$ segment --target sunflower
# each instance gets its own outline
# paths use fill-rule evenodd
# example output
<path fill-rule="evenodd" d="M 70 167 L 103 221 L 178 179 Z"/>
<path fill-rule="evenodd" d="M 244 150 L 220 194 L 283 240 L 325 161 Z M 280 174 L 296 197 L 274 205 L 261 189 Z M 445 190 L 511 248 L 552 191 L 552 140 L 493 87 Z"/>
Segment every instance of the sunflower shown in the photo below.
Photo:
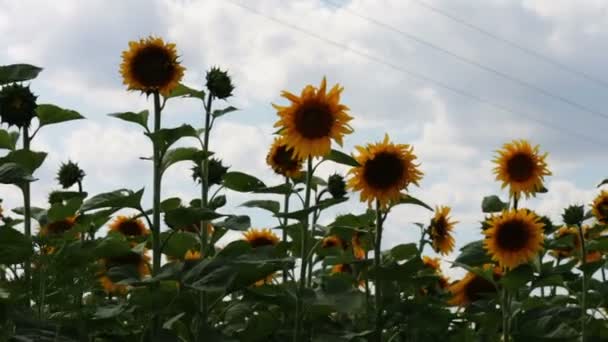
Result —
<path fill-rule="evenodd" d="M 592 212 L 599 223 L 603 224 L 608 224 L 608 191 L 603 190 L 594 200 L 592 204 Z"/>
<path fill-rule="evenodd" d="M 475 273 L 471 272 L 468 272 L 463 279 L 455 282 L 448 287 L 448 291 L 452 294 L 452 298 L 448 302 L 450 305 L 463 306 L 463 307 L 483 298 L 487 295 L 496 292 L 496 287 L 491 282 Z M 487 264 L 482 267 L 486 270 L 493 269 L 493 276 L 494 280 L 498 280 L 501 275 L 500 268 Z"/>
<path fill-rule="evenodd" d="M 551 254 L 557 257 L 565 258 L 570 257 L 578 251 L 580 247 L 580 239 L 578 229 L 574 227 L 562 227 L 554 233 L 555 239 L 559 239 L 568 236 L 572 236 L 572 245 L 568 246 L 562 246 L 554 247 Z"/>
<path fill-rule="evenodd" d="M 345 247 L 344 243 L 340 237 L 333 235 L 331 236 L 325 237 L 322 242 L 322 248 L 332 248 L 336 247 L 339 248 L 343 248 Z"/>
<path fill-rule="evenodd" d="M 585 260 L 586 263 L 592 263 L 600 261 L 602 259 L 602 255 L 601 252 L 597 251 L 590 251 L 592 252 L 588 252 L 586 257 Z"/>
<path fill-rule="evenodd" d="M 139 219 L 132 217 L 123 216 L 121 215 L 116 218 L 110 225 L 110 231 L 118 232 L 126 236 L 131 237 L 143 236 L 148 235 L 150 231 L 146 227 L 143 222 Z"/>
<path fill-rule="evenodd" d="M 457 221 L 450 221 L 450 214 L 451 208 L 446 206 L 436 207 L 434 218 L 431 220 L 430 229 L 430 235 L 433 249 L 439 254 L 446 255 L 452 252 L 454 248 L 455 242 L 454 237 L 450 234 Z"/>
<path fill-rule="evenodd" d="M 493 161 L 498 165 L 493 169 L 496 176 L 496 180 L 502 181 L 502 189 L 510 185 L 510 194 L 515 198 L 519 198 L 521 193 L 525 193 L 526 199 L 543 188 L 544 177 L 552 174 L 547 167 L 546 158 L 548 153 L 540 154 L 538 145 L 533 147 L 525 140 L 515 140 L 510 143 L 505 144 L 502 150 L 497 151 L 498 155 Z"/>
<path fill-rule="evenodd" d="M 361 239 L 360 234 L 361 233 L 355 232 L 352 237 L 351 242 L 352 240 L 352 244 L 353 254 L 356 259 L 361 260 L 365 258 L 366 254 L 366 252 L 361 243 Z"/>
<path fill-rule="evenodd" d="M 275 138 L 275 139 L 266 158 L 267 163 L 273 170 L 277 174 L 292 178 L 300 177 L 303 160 L 295 157 L 293 150 L 287 146 L 285 137 Z"/>
<path fill-rule="evenodd" d="M 23 86 L 19 84 L 12 84 L 0 88 L 0 121 L 5 122 L 10 126 L 16 126 L 20 128 L 25 127 L 29 127 L 32 120 L 37 115 L 36 110 L 37 106 L 36 101 L 37 97 L 33 94 L 28 86 Z"/>
<path fill-rule="evenodd" d="M 493 218 L 490 228 L 486 229 L 483 233 L 485 234 L 484 247 L 491 256 L 493 260 L 497 261 L 500 265 L 510 269 L 527 262 L 533 258 L 543 247 L 544 236 L 543 225 L 536 214 L 525 209 L 505 211 L 500 215 Z"/>
<path fill-rule="evenodd" d="M 337 264 L 333 266 L 330 273 L 333 274 L 341 273 L 345 273 L 352 274 L 353 272 L 352 267 L 348 264 Z"/>
<path fill-rule="evenodd" d="M 270 274 L 264 278 L 257 281 L 252 285 L 256 287 L 257 287 L 269 284 L 272 284 L 275 278 L 275 273 L 271 273 L 273 274 Z"/>
<path fill-rule="evenodd" d="M 423 256 L 422 260 L 424 265 L 437 273 L 441 273 L 440 265 L 440 261 L 439 258 L 432 258 L 427 256 Z"/>
<path fill-rule="evenodd" d="M 102 270 L 99 274 L 99 280 L 102 287 L 106 293 L 118 295 L 125 295 L 128 291 L 128 285 L 115 283 L 108 275 L 108 271 L 113 267 L 130 265 L 136 267 L 138 276 L 142 278 L 150 274 L 150 268 L 149 264 L 150 258 L 145 253 L 141 254 L 133 252 L 119 257 L 107 258 L 100 260 L 100 265 Z"/>
<path fill-rule="evenodd" d="M 189 261 L 197 260 L 201 259 L 202 256 L 200 252 L 196 250 L 189 250 L 185 253 L 184 258 L 184 260 Z"/>
<path fill-rule="evenodd" d="M 185 68 L 179 63 L 177 54 L 175 44 L 166 43 L 160 38 L 150 36 L 147 38 L 129 42 L 129 49 L 122 53 L 122 62 L 120 66 L 120 72 L 123 78 L 123 84 L 127 85 L 129 90 L 137 90 L 149 94 L 157 91 L 165 97 L 178 85 L 184 74 Z"/>
<path fill-rule="evenodd" d="M 352 133 L 352 128 L 347 124 L 353 118 L 347 114 L 348 107 L 340 103 L 340 95 L 343 89 L 338 83 L 327 93 L 326 88 L 326 80 L 324 76 L 319 88 L 309 85 L 304 88 L 299 97 L 287 91 L 283 91 L 281 95 L 292 103 L 288 106 L 273 105 L 280 119 L 274 125 L 280 128 L 280 134 L 285 136 L 288 147 L 293 149 L 295 156 L 300 159 L 304 159 L 310 156 L 325 156 L 331 151 L 331 139 L 336 141 L 341 147 L 344 135 Z"/>
<path fill-rule="evenodd" d="M 256 229 L 252 228 L 243 234 L 246 241 L 254 248 L 265 246 L 273 246 L 279 243 L 279 237 L 275 234 L 269 229 Z"/>
<path fill-rule="evenodd" d="M 352 168 L 349 172 L 352 176 L 348 181 L 348 185 L 352 190 L 361 191 L 360 196 L 360 200 L 371 205 L 374 200 L 378 200 L 382 207 L 386 207 L 389 202 L 399 200 L 401 196 L 401 190 L 406 189 L 410 184 L 419 185 L 418 182 L 421 180 L 423 173 L 417 169 L 419 165 L 413 162 L 417 158 L 413 153 L 413 147 L 406 144 L 395 144 L 390 142 L 388 134 L 386 134 L 383 142 L 368 145 L 364 147 L 360 146 L 355 146 L 360 155 L 355 158 L 360 165 Z"/>
<path fill-rule="evenodd" d="M 72 229 L 75 225 L 76 218 L 74 215 L 69 217 L 62 220 L 52 222 L 42 227 L 39 232 L 40 236 L 51 237 L 55 237 L 60 236 L 64 233 Z"/>

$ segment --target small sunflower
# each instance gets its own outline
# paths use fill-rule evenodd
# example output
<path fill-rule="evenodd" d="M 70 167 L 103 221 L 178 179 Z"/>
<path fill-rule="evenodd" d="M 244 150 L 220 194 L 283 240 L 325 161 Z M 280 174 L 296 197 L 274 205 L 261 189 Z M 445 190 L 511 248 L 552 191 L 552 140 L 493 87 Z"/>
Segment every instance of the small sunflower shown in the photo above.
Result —
<path fill-rule="evenodd" d="M 110 225 L 110 231 L 118 232 L 126 236 L 131 237 L 144 236 L 149 234 L 149 231 L 141 219 L 130 217 L 120 215 Z"/>
<path fill-rule="evenodd" d="M 353 167 L 349 172 L 352 176 L 348 181 L 348 186 L 355 191 L 361 191 L 360 196 L 360 200 L 371 205 L 374 200 L 378 200 L 383 208 L 392 201 L 398 201 L 401 196 L 401 190 L 406 189 L 410 184 L 419 185 L 418 182 L 421 180 L 423 173 L 418 170 L 418 164 L 414 163 L 416 157 L 413 152 L 413 147 L 406 144 L 395 144 L 390 142 L 388 134 L 386 134 L 383 142 L 368 145 L 364 147 L 358 145 L 356 148 L 359 153 L 355 158 L 360 166 Z"/>
<path fill-rule="evenodd" d="M 275 139 L 266 158 L 266 162 L 272 168 L 274 172 L 285 177 L 296 178 L 300 176 L 302 167 L 303 160 L 295 157 L 293 149 L 289 148 L 286 143 L 285 137 L 275 138 Z"/>
<path fill-rule="evenodd" d="M 592 252 L 588 252 L 586 257 L 585 260 L 586 263 L 592 263 L 600 261 L 602 259 L 602 255 L 601 252 L 597 251 L 590 251 Z"/>
<path fill-rule="evenodd" d="M 147 38 L 129 42 L 129 49 L 122 53 L 122 62 L 120 66 L 120 72 L 123 78 L 123 84 L 127 85 L 129 90 L 138 90 L 147 94 L 157 91 L 165 97 L 178 85 L 184 74 L 185 68 L 179 63 L 175 45 L 176 44 L 166 43 L 160 38 L 152 37 Z"/>
<path fill-rule="evenodd" d="M 454 238 L 451 233 L 455 224 L 459 222 L 455 221 L 450 221 L 450 214 L 451 208 L 446 206 L 436 207 L 434 218 L 431 220 L 430 229 L 430 235 L 433 249 L 439 254 L 446 255 L 452 252 L 454 248 L 455 242 Z"/>
<path fill-rule="evenodd" d="M 257 281 L 253 284 L 253 286 L 258 287 L 260 286 L 272 284 L 275 278 L 275 273 L 271 273 L 273 274 L 270 274 L 264 278 Z"/>
<path fill-rule="evenodd" d="M 188 261 L 197 260 L 201 259 L 202 256 L 200 252 L 196 250 L 189 250 L 185 253 L 184 258 L 184 260 Z"/>
<path fill-rule="evenodd" d="M 353 272 L 352 267 L 348 264 L 337 264 L 333 266 L 330 273 L 333 274 L 341 273 L 345 273 L 352 274 Z"/>
<path fill-rule="evenodd" d="M 279 237 L 275 234 L 269 229 L 256 229 L 252 228 L 243 234 L 246 241 L 254 248 L 265 246 L 272 246 L 277 245 L 279 241 Z"/>
<path fill-rule="evenodd" d="M 496 180 L 502 181 L 502 188 L 509 186 L 511 195 L 515 198 L 519 198 L 521 193 L 525 193 L 526 199 L 543 188 L 544 177 L 551 175 L 546 162 L 547 153 L 540 154 L 538 145 L 533 147 L 525 140 L 515 140 L 510 143 L 505 144 L 502 150 L 497 151 L 498 155 L 493 161 L 498 165 L 493 169 L 496 176 Z"/>
<path fill-rule="evenodd" d="M 352 244 L 353 254 L 356 259 L 361 260 L 365 258 L 366 252 L 361 243 L 361 240 L 360 233 L 356 232 L 353 235 L 351 240 Z"/>
<path fill-rule="evenodd" d="M 594 215 L 598 222 L 605 225 L 608 224 L 608 191 L 603 190 L 594 200 L 592 204 L 592 214 Z"/>
<path fill-rule="evenodd" d="M 486 279 L 472 272 L 468 272 L 464 278 L 448 286 L 448 291 L 452 294 L 452 298 L 447 302 L 451 305 L 460 306 L 464 307 L 472 303 L 485 297 L 486 295 L 496 293 L 496 288 L 492 283 Z M 493 274 L 494 280 L 497 280 L 501 275 L 500 269 L 494 266 Z M 493 268 L 493 265 L 485 264 L 483 269 L 488 269 Z"/>
<path fill-rule="evenodd" d="M 76 216 L 71 216 L 59 221 L 52 222 L 42 227 L 39 232 L 40 236 L 51 237 L 56 237 L 61 235 L 67 232 L 75 226 Z"/>
<path fill-rule="evenodd" d="M 543 247 L 544 236 L 543 225 L 536 214 L 525 209 L 504 211 L 501 215 L 497 216 L 492 220 L 491 227 L 484 231 L 485 236 L 484 243 L 484 247 L 491 256 L 493 260 L 497 261 L 501 266 L 511 269 L 532 259 Z"/>
<path fill-rule="evenodd" d="M 341 146 L 344 135 L 352 133 L 352 128 L 347 124 L 352 118 L 346 113 L 348 107 L 340 103 L 340 95 L 343 89 L 338 83 L 327 93 L 326 88 L 326 81 L 324 77 L 319 88 L 309 85 L 304 88 L 299 97 L 287 91 L 283 91 L 281 95 L 292 102 L 289 106 L 281 106 L 273 104 L 280 119 L 274 126 L 280 128 L 280 134 L 285 136 L 288 147 L 293 149 L 297 158 L 304 159 L 310 156 L 325 156 L 330 152 L 332 139 Z"/>
<path fill-rule="evenodd" d="M 580 247 L 580 239 L 578 229 L 574 227 L 562 227 L 554 233 L 556 240 L 568 236 L 572 236 L 572 240 L 573 242 L 572 246 L 564 246 L 554 247 L 551 254 L 557 257 L 565 258 L 570 257 L 578 251 Z"/>
<path fill-rule="evenodd" d="M 429 268 L 433 270 L 437 273 L 441 273 L 440 262 L 439 258 L 432 258 L 424 255 L 422 260 L 424 265 Z"/>
<path fill-rule="evenodd" d="M 128 291 L 128 285 L 122 284 L 118 284 L 109 277 L 107 273 L 113 267 L 129 265 L 134 265 L 137 269 L 137 273 L 140 279 L 150 274 L 150 268 L 149 264 L 150 258 L 145 253 L 141 254 L 132 252 L 120 257 L 107 258 L 100 260 L 100 265 L 102 269 L 99 275 L 99 282 L 106 293 L 118 295 L 125 295 Z"/>
<path fill-rule="evenodd" d="M 340 237 L 333 235 L 331 236 L 325 237 L 322 242 L 322 248 L 333 248 L 335 247 L 340 248 L 344 248 L 344 243 Z"/>
<path fill-rule="evenodd" d="M 33 95 L 29 87 L 23 86 L 19 84 L 10 84 L 0 89 L 0 118 L 1 122 L 5 122 L 10 126 L 16 126 L 20 128 L 25 127 L 29 127 L 32 120 L 37 115 L 36 113 L 37 103 L 36 102 L 37 96 Z"/>

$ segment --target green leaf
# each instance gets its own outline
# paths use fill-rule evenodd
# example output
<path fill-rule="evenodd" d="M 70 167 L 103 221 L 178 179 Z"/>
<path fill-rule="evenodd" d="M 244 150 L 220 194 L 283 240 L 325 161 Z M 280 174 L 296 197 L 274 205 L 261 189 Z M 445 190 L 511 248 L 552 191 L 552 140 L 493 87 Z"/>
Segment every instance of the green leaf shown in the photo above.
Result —
<path fill-rule="evenodd" d="M 189 125 L 185 124 L 174 128 L 165 128 L 161 129 L 156 132 L 152 133 L 145 133 L 153 142 L 157 144 L 162 154 L 164 154 L 170 146 L 180 139 L 186 137 L 191 137 L 198 138 L 198 133 L 196 129 Z"/>
<path fill-rule="evenodd" d="M 251 227 L 251 220 L 249 216 L 243 215 L 236 216 L 231 216 L 227 218 L 223 221 L 214 223 L 214 226 L 218 227 L 222 227 L 230 230 L 245 231 Z"/>
<path fill-rule="evenodd" d="M 85 212 L 90 210 L 106 208 L 128 208 L 137 209 L 141 208 L 141 200 L 144 190 L 143 188 L 136 192 L 126 189 L 121 189 L 97 195 L 85 201 L 81 208 L 81 211 Z"/>
<path fill-rule="evenodd" d="M 205 99 L 205 95 L 204 91 L 200 90 L 198 90 L 188 87 L 181 83 L 179 83 L 177 87 L 174 88 L 171 92 L 166 98 L 167 99 L 178 97 L 186 97 L 197 98 L 203 100 Z"/>
<path fill-rule="evenodd" d="M 515 291 L 523 286 L 527 283 L 532 280 L 533 276 L 533 268 L 526 264 L 523 264 L 516 268 L 507 272 L 502 278 L 501 276 L 500 282 L 504 287 L 511 291 Z"/>
<path fill-rule="evenodd" d="M 171 330 L 172 329 L 174 324 L 182 318 L 186 313 L 187 312 L 182 312 L 172 317 L 163 323 L 162 328 L 163 326 L 163 329 Z"/>
<path fill-rule="evenodd" d="M 179 208 L 181 205 L 181 199 L 177 197 L 174 197 L 163 200 L 160 204 L 161 212 L 165 212 L 174 209 Z"/>
<path fill-rule="evenodd" d="M 360 164 L 351 156 L 340 151 L 332 149 L 328 155 L 324 157 L 324 160 L 328 160 L 333 161 L 337 163 L 349 166 L 356 167 L 360 166 Z"/>
<path fill-rule="evenodd" d="M 20 184 L 24 182 L 31 182 L 37 180 L 32 177 L 30 172 L 28 172 L 25 168 L 18 164 L 10 162 L 0 164 L 0 183 L 5 184 Z"/>
<path fill-rule="evenodd" d="M 40 125 L 40 127 L 73 120 L 84 119 L 82 115 L 75 111 L 61 108 L 57 106 L 50 104 L 39 104 L 36 110 Z"/>
<path fill-rule="evenodd" d="M 240 172 L 229 172 L 224 175 L 223 180 L 223 185 L 227 188 L 235 191 L 242 192 L 251 192 L 266 187 L 264 183 L 256 177 Z"/>
<path fill-rule="evenodd" d="M 241 206 L 253 208 L 258 208 L 270 211 L 274 214 L 278 213 L 280 209 L 280 205 L 279 202 L 271 200 L 252 200 L 241 204 Z"/>
<path fill-rule="evenodd" d="M 130 122 L 135 123 L 146 129 L 148 132 L 148 126 L 149 110 L 144 110 L 137 113 L 133 112 L 112 113 L 107 115 L 118 118 L 122 120 Z"/>
<path fill-rule="evenodd" d="M 222 207 L 227 203 L 226 196 L 224 195 L 218 195 L 220 196 L 215 196 L 211 201 L 208 206 L 210 209 L 215 210 Z"/>
<path fill-rule="evenodd" d="M 287 213 L 282 212 L 275 214 L 276 217 L 283 218 L 295 219 L 301 221 L 306 220 L 307 216 L 311 213 L 316 210 L 323 210 L 334 205 L 345 202 L 349 199 L 346 197 L 344 198 L 329 198 L 321 201 L 316 205 L 308 207 L 310 208 Z"/>
<path fill-rule="evenodd" d="M 0 230 L 0 264 L 8 265 L 22 263 L 33 254 L 33 249 L 31 240 L 27 238 L 24 234 L 10 227 L 2 227 Z"/>
<path fill-rule="evenodd" d="M 20 149 L 22 150 L 15 150 L 10 152 L 5 156 L 0 159 L 0 164 L 5 163 L 14 163 L 18 164 L 31 174 L 32 174 L 41 166 L 45 159 L 48 153 L 42 152 L 38 152 L 27 150 Z"/>
<path fill-rule="evenodd" d="M 205 155 L 204 151 L 199 150 L 201 149 L 190 147 L 178 147 L 180 148 L 171 149 L 167 150 L 162 159 L 161 164 L 161 168 L 162 172 L 166 171 L 170 166 L 178 162 L 185 161 L 192 161 L 197 164 L 200 164 L 205 157 L 214 154 L 210 152 Z"/>
<path fill-rule="evenodd" d="M 172 232 L 165 232 L 161 233 L 161 245 L 164 245 L 164 248 L 161 252 L 173 257 L 178 258 L 183 258 L 187 251 L 194 249 L 198 246 L 198 241 L 196 236 L 192 233 L 188 232 L 183 232 L 176 231 Z"/>
<path fill-rule="evenodd" d="M 65 205 L 62 203 L 56 203 L 52 205 L 47 214 L 49 222 L 54 222 L 66 219 L 67 217 L 74 216 L 82 204 L 82 198 L 75 197 L 67 201 Z"/>
<path fill-rule="evenodd" d="M 182 227 L 187 227 L 194 224 L 198 224 L 202 221 L 209 221 L 217 218 L 223 216 L 207 208 L 189 207 L 182 207 L 167 211 L 165 214 L 165 222 L 171 227 L 179 228 Z"/>
<path fill-rule="evenodd" d="M 431 211 L 434 211 L 433 208 L 422 201 L 410 195 L 406 194 L 401 194 L 401 197 L 398 203 L 397 202 L 394 206 L 402 204 L 411 204 L 421 206 Z"/>
<path fill-rule="evenodd" d="M 212 116 L 215 118 L 217 118 L 234 111 L 235 111 L 239 110 L 237 108 L 232 106 L 228 106 L 228 107 L 221 109 L 215 110 L 212 112 Z"/>
<path fill-rule="evenodd" d="M 491 261 L 490 257 L 487 254 L 483 246 L 483 240 L 479 240 L 470 243 L 461 248 L 461 254 L 456 258 L 455 262 L 456 262 L 470 266 L 480 266 Z"/>
<path fill-rule="evenodd" d="M 25 64 L 12 64 L 10 65 L 0 66 L 0 85 L 4 85 L 10 83 L 17 82 L 21 82 L 33 79 L 37 77 L 42 70 L 43 69 L 36 66 Z"/>
<path fill-rule="evenodd" d="M 110 258 L 123 256 L 132 253 L 131 248 L 128 241 L 125 240 L 124 237 L 115 235 L 110 235 L 100 241 L 98 245 L 94 248 L 93 253 L 97 258 Z"/>
<path fill-rule="evenodd" d="M 390 250 L 390 255 L 393 259 L 397 261 L 406 260 L 411 258 L 417 255 L 418 251 L 417 247 L 415 243 L 409 243 L 407 244 L 401 244 L 394 247 Z"/>
<path fill-rule="evenodd" d="M 16 133 L 18 138 L 19 134 L 18 132 L 9 132 L 3 129 L 0 129 L 0 149 L 5 149 L 14 150 L 16 146 L 16 141 L 14 137 L 13 133 Z"/>
<path fill-rule="evenodd" d="M 118 316 L 124 312 L 127 308 L 127 304 L 118 304 L 116 305 L 112 305 L 102 306 L 98 307 L 93 316 L 93 319 L 98 319 L 103 320 L 113 318 Z"/>
<path fill-rule="evenodd" d="M 273 186 L 260 188 L 253 191 L 255 193 L 264 193 L 279 194 L 283 195 L 292 193 L 293 187 L 289 184 L 281 184 L 279 185 Z"/>
<path fill-rule="evenodd" d="M 483 198 L 481 206 L 482 206 L 482 211 L 485 213 L 491 213 L 500 212 L 508 208 L 508 203 L 501 201 L 499 197 L 495 195 L 490 195 L 492 196 L 487 196 Z"/>

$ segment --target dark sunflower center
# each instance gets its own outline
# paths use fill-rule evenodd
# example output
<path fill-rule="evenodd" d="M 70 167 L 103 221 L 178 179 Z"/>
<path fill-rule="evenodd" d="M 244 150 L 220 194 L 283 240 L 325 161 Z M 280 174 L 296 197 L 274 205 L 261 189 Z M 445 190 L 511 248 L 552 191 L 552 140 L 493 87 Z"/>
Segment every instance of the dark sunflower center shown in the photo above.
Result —
<path fill-rule="evenodd" d="M 608 199 L 604 199 L 598 204 L 597 209 L 602 218 L 607 218 L 608 216 Z"/>
<path fill-rule="evenodd" d="M 73 224 L 67 220 L 63 220 L 61 221 L 54 222 L 50 224 L 49 223 L 48 230 L 52 235 L 57 235 L 62 234 L 70 230 L 73 226 Z"/>
<path fill-rule="evenodd" d="M 464 291 L 467 298 L 472 302 L 476 301 L 483 298 L 483 294 L 493 293 L 495 289 L 492 283 L 481 277 L 475 276 L 465 287 Z"/>
<path fill-rule="evenodd" d="M 448 224 L 445 217 L 442 216 L 435 219 L 434 223 L 433 230 L 434 233 L 437 238 L 441 239 L 447 235 L 447 228 Z"/>
<path fill-rule="evenodd" d="M 504 223 L 498 227 L 496 234 L 497 244 L 499 248 L 510 251 L 518 251 L 524 248 L 529 241 L 530 236 L 528 226 L 526 223 L 518 219 L 515 219 Z"/>
<path fill-rule="evenodd" d="M 315 102 L 303 103 L 295 115 L 295 128 L 303 137 L 310 139 L 315 139 L 329 136 L 334 123 L 334 118 L 330 108 L 326 104 Z"/>
<path fill-rule="evenodd" d="M 274 245 L 274 241 L 271 239 L 267 237 L 263 236 L 259 236 L 249 241 L 250 245 L 254 248 L 265 246 Z"/>
<path fill-rule="evenodd" d="M 137 221 L 133 220 L 129 220 L 121 223 L 119 227 L 119 231 L 125 235 L 130 236 L 137 236 L 142 234 L 142 230 L 140 225 L 139 225 Z"/>
<path fill-rule="evenodd" d="M 131 65 L 132 74 L 135 79 L 143 85 L 149 87 L 161 87 L 167 84 L 172 78 L 175 71 L 175 63 L 168 51 L 163 48 L 155 46 L 148 46 L 139 51 L 133 58 Z"/>
<path fill-rule="evenodd" d="M 339 244 L 336 240 L 332 239 L 330 239 L 325 241 L 324 246 L 326 248 L 331 248 L 339 246 Z"/>
<path fill-rule="evenodd" d="M 298 160 L 293 158 L 293 152 L 291 149 L 287 149 L 287 146 L 279 146 L 273 156 L 273 161 L 275 165 L 284 170 L 292 170 L 298 168 Z"/>
<path fill-rule="evenodd" d="M 402 178 L 404 170 L 404 166 L 402 160 L 396 155 L 391 153 L 381 152 L 372 159 L 368 160 L 364 165 L 363 176 L 365 180 L 371 187 L 383 190 L 389 188 L 396 186 Z"/>
<path fill-rule="evenodd" d="M 518 182 L 522 182 L 526 181 L 532 177 L 536 166 L 534 161 L 530 155 L 520 153 L 516 154 L 507 161 L 507 171 L 511 179 Z"/>

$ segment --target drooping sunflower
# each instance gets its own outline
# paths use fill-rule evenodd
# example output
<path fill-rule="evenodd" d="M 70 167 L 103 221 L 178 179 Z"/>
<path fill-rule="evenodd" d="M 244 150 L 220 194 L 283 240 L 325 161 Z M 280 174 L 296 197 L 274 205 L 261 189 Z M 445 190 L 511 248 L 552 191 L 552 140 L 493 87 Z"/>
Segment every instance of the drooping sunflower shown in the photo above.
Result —
<path fill-rule="evenodd" d="M 406 144 L 395 144 L 390 142 L 388 134 L 386 134 L 383 141 L 365 146 L 355 146 L 360 155 L 354 157 L 360 165 L 352 168 L 349 172 L 352 176 L 348 181 L 348 186 L 355 191 L 360 191 L 360 200 L 370 205 L 377 199 L 384 208 L 392 201 L 399 201 L 401 194 L 401 190 L 406 189 L 411 184 L 417 185 L 422 178 L 423 174 L 418 168 L 419 164 L 413 163 L 416 158 L 413 152 L 413 147 Z"/>
<path fill-rule="evenodd" d="M 331 248 L 335 247 L 340 248 L 345 248 L 344 243 L 340 237 L 333 235 L 331 236 L 325 237 L 322 242 L 322 248 Z"/>
<path fill-rule="evenodd" d="M 157 91 L 164 96 L 168 95 L 179 83 L 183 76 L 185 69 L 178 60 L 175 44 L 170 43 L 166 43 L 160 38 L 151 36 L 147 38 L 129 42 L 129 49 L 122 52 L 122 62 L 120 66 L 120 72 L 123 78 L 123 84 L 127 85 L 129 90 L 138 90 L 144 93 L 149 94 Z"/>
<path fill-rule="evenodd" d="M 592 214 L 594 215 L 598 222 L 605 225 L 608 224 L 608 191 L 603 190 L 594 200 L 592 204 Z"/>
<path fill-rule="evenodd" d="M 452 252 L 454 248 L 455 242 L 454 238 L 451 233 L 457 221 L 451 221 L 450 216 L 451 207 L 444 206 L 440 207 L 436 207 L 435 211 L 435 215 L 431 221 L 430 228 L 430 235 L 433 249 L 439 254 L 446 255 Z"/>
<path fill-rule="evenodd" d="M 124 216 L 120 215 L 109 225 L 110 231 L 118 232 L 126 236 L 131 237 L 144 236 L 149 234 L 150 232 L 146 227 L 142 220 L 137 218 Z"/>
<path fill-rule="evenodd" d="M 491 226 L 483 232 L 485 234 L 484 247 L 491 256 L 493 260 L 497 261 L 500 265 L 510 269 L 514 268 L 521 264 L 528 262 L 542 250 L 544 238 L 543 225 L 540 221 L 538 216 L 531 211 L 524 209 L 503 211 L 501 215 L 495 216 L 492 221 Z"/>
<path fill-rule="evenodd" d="M 150 274 L 150 267 L 149 263 L 150 259 L 148 255 L 132 252 L 124 256 L 101 259 L 100 262 L 101 270 L 99 273 L 99 280 L 102 287 L 106 293 L 117 295 L 125 295 L 128 291 L 128 285 L 124 284 L 119 284 L 114 281 L 108 276 L 108 272 L 112 267 L 129 266 L 135 267 L 139 278 L 141 279 Z"/>
<path fill-rule="evenodd" d="M 275 139 L 266 158 L 266 162 L 272 168 L 274 172 L 285 177 L 296 178 L 300 176 L 302 167 L 303 160 L 296 157 L 292 148 L 288 148 L 285 137 L 275 138 Z"/>
<path fill-rule="evenodd" d="M 51 237 L 56 237 L 61 235 L 67 232 L 75 226 L 76 216 L 71 216 L 61 220 L 52 222 L 46 225 L 41 227 L 40 232 L 39 231 L 40 236 Z"/>
<path fill-rule="evenodd" d="M 502 182 L 502 188 L 509 186 L 511 195 L 515 198 L 519 198 L 522 192 L 528 198 L 543 188 L 544 177 L 551 175 L 546 162 L 547 153 L 541 154 L 538 145 L 532 147 L 528 141 L 524 140 L 515 140 L 510 143 L 505 144 L 502 150 L 497 151 L 498 154 L 494 160 L 497 165 L 494 169 L 497 180 Z"/>
<path fill-rule="evenodd" d="M 288 106 L 273 105 L 280 119 L 274 125 L 280 129 L 280 134 L 285 137 L 287 146 L 293 149 L 295 156 L 300 159 L 305 159 L 310 156 L 325 156 L 330 152 L 332 139 L 341 146 L 345 135 L 354 132 L 348 123 L 353 119 L 347 113 L 348 107 L 340 103 L 340 96 L 343 89 L 338 83 L 326 92 L 327 86 L 325 76 L 318 88 L 308 84 L 298 96 L 287 91 L 283 91 L 281 95 L 292 103 Z"/>
<path fill-rule="evenodd" d="M 251 228 L 243 234 L 246 241 L 254 248 L 265 246 L 273 246 L 279 243 L 279 237 L 275 234 L 269 229 L 259 229 Z"/>
<path fill-rule="evenodd" d="M 578 229 L 574 227 L 562 227 L 554 233 L 556 239 L 563 238 L 567 236 L 571 236 L 572 240 L 572 246 L 558 246 L 553 248 L 551 252 L 554 256 L 564 258 L 570 257 L 578 251 L 580 247 L 580 239 Z"/>
<path fill-rule="evenodd" d="M 491 294 L 496 293 L 496 287 L 488 280 L 472 272 L 468 272 L 463 279 L 455 282 L 448 287 L 448 291 L 452 294 L 452 298 L 447 302 L 451 305 L 460 306 L 464 307 Z M 483 266 L 485 270 L 493 268 L 493 276 L 494 280 L 498 280 L 501 275 L 500 268 L 487 264 Z"/>

